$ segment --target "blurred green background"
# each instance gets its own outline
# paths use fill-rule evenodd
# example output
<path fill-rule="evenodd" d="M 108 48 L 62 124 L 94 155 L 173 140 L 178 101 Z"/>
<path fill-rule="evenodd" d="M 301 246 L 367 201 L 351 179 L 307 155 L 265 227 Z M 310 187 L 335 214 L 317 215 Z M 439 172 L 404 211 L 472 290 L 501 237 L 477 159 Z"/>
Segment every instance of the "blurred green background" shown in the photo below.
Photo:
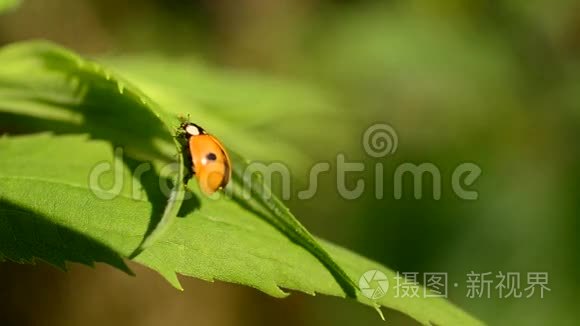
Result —
<path fill-rule="evenodd" d="M 338 152 L 366 164 L 367 171 L 350 175 L 349 186 L 362 177 L 368 190 L 359 200 L 343 200 L 337 191 L 335 170 L 320 178 L 319 192 L 310 200 L 291 199 L 287 204 L 312 232 L 403 272 L 448 272 L 450 300 L 489 324 L 574 325 L 580 320 L 578 309 L 580 179 L 578 138 L 580 134 L 580 5 L 579 1 L 470 0 L 412 1 L 248 0 L 144 0 L 140 1 L 96 0 L 26 0 L 17 10 L 0 17 L 0 40 L 2 44 L 33 38 L 49 39 L 126 72 L 127 78 L 172 79 L 171 71 L 189 68 L 192 92 L 192 106 L 205 110 L 223 110 L 232 124 L 237 124 L 243 139 L 255 139 L 255 146 L 244 145 L 250 159 L 285 162 L 292 166 L 294 193 L 307 185 L 309 166 L 327 160 L 334 169 Z M 66 274 L 46 265 L 30 266 L 7 263 L 0 265 L 0 325 L 122 325 L 274 325 L 383 325 L 373 311 L 352 301 L 295 294 L 281 301 L 241 286 L 182 278 L 185 293 L 178 292 L 152 271 L 131 264 L 138 276 L 133 278 L 102 264 L 93 269 L 73 264 Z M 549 292 L 543 297 L 504 299 L 492 288 L 491 298 L 467 298 L 468 272 L 521 272 L 523 287 L 527 272 L 549 272 Z M 395 167 L 404 162 L 433 162 L 442 172 L 442 198 L 436 201 L 427 192 L 421 200 L 413 198 L 410 181 L 402 199 L 393 199 L 392 177 Z M 367 155 L 360 140 L 367 127 L 382 121 L 395 127 L 400 142 L 396 153 L 380 160 Z M 484 172 L 472 188 L 480 193 L 477 201 L 463 201 L 453 194 L 450 181 L 453 169 L 462 162 L 475 162 Z M 378 201 L 373 193 L 374 164 L 385 163 L 385 197 Z M 396 324 L 413 324 L 413 320 L 389 310 L 386 319 Z M 244 114 L 245 107 L 252 107 L 251 120 Z M 235 138 L 223 141 L 235 145 Z"/>

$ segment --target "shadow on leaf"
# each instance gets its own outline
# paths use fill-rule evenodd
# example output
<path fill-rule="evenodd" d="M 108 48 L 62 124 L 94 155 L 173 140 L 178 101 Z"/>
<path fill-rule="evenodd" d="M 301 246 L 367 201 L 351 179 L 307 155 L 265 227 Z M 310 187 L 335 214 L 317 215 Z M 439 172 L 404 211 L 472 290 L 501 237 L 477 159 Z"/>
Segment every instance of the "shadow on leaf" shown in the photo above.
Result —
<path fill-rule="evenodd" d="M 110 248 L 96 240 L 90 238 L 83 234 L 51 222 L 37 213 L 4 200 L 0 200 L 0 252 L 2 257 L 20 263 L 33 263 L 37 257 L 66 271 L 66 262 L 76 262 L 91 266 L 96 262 L 101 262 L 109 264 L 124 271 L 130 275 L 134 275 L 125 263 L 120 255 Z"/>

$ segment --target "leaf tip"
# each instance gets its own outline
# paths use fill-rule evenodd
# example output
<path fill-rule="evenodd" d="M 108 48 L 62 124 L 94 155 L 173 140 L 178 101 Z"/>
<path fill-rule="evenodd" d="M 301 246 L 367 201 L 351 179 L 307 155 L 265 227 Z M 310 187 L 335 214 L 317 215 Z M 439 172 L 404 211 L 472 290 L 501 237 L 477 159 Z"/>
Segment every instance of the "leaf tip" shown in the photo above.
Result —
<path fill-rule="evenodd" d="M 375 310 L 379 315 L 382 320 L 382 321 L 386 321 L 384 314 L 381 309 L 381 307 L 382 306 L 374 304 L 376 305 L 373 305 L 373 307 Z"/>

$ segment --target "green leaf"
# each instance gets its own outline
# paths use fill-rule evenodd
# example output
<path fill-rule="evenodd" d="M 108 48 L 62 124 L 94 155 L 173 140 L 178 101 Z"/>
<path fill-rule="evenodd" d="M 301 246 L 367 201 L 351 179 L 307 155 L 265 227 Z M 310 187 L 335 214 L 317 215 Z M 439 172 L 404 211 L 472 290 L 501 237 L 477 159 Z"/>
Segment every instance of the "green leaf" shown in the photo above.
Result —
<path fill-rule="evenodd" d="M 31 244 L 41 248 L 28 254 L 59 265 L 68 260 L 78 262 L 103 261 L 120 267 L 112 250 L 126 257 L 137 247 L 146 231 L 149 217 L 154 205 L 149 198 L 134 199 L 130 181 L 126 182 L 119 195 L 110 200 L 103 200 L 98 197 L 116 192 L 92 193 L 87 184 L 88 174 L 98 162 L 114 162 L 114 154 L 109 143 L 101 140 L 91 140 L 85 135 L 64 135 L 38 134 L 29 136 L 7 137 L 0 140 L 0 152 L 3 158 L 0 162 L 0 194 L 3 212 L 0 222 L 4 226 L 0 251 L 9 259 L 17 260 Z M 161 240 L 137 257 L 136 261 L 158 271 L 177 287 L 179 287 L 175 272 L 211 281 L 215 279 L 252 286 L 275 297 L 287 296 L 283 289 L 296 290 L 311 294 L 320 293 L 337 296 L 345 295 L 326 268 L 307 251 L 290 240 L 271 225 L 228 199 L 216 200 L 200 197 L 186 201 L 179 218 Z M 424 323 L 447 324 L 476 324 L 475 320 L 443 299 L 437 298 L 396 298 L 393 290 L 378 301 L 381 305 L 399 310 Z M 394 273 L 385 267 L 323 240 L 324 247 L 332 254 L 351 277 L 358 279 L 366 270 L 377 269 L 388 275 L 391 286 L 395 284 Z M 69 236 L 43 230 L 44 224 L 51 224 L 81 236 L 77 242 L 67 241 Z M 140 186 L 149 189 L 157 187 L 158 172 L 152 170 L 144 175 Z M 104 174 L 101 182 L 105 189 L 115 181 L 113 174 Z M 123 167 L 122 178 L 132 181 L 130 165 Z M 97 257 L 92 244 L 98 244 L 103 254 Z M 361 297 L 359 301 L 372 306 L 371 301 Z M 21 230 L 10 233 L 10 229 Z M 122 159 L 132 161 L 127 156 Z"/>
<path fill-rule="evenodd" d="M 226 144 L 235 144 L 236 148 L 245 157 L 253 160 L 276 161 L 283 161 L 292 168 L 301 169 L 309 168 L 312 163 L 304 149 L 303 142 L 312 145 L 313 136 L 319 141 L 321 150 L 327 148 L 324 144 L 332 143 L 349 144 L 352 140 L 352 134 L 359 134 L 358 130 L 353 129 L 352 119 L 337 113 L 337 105 L 333 103 L 332 98 L 314 85 L 304 85 L 295 81 L 259 76 L 249 71 L 225 71 L 208 66 L 191 59 L 180 61 L 175 60 L 169 61 L 154 55 L 105 58 L 105 63 L 119 71 L 169 112 L 176 114 L 191 113 L 192 120 L 203 121 L 203 126 L 215 134 Z M 319 132 L 322 127 L 328 132 L 322 135 Z M 300 126 L 298 134 L 295 126 Z M 280 121 L 286 122 L 281 126 Z"/>
<path fill-rule="evenodd" d="M 166 204 L 166 195 L 159 183 L 169 184 L 176 176 L 163 171 L 177 158 L 171 135 L 159 118 L 164 112 L 137 90 L 100 67 L 51 45 L 32 43 L 5 49 L 0 54 L 0 121 L 14 133 L 26 134 L 46 130 L 53 133 L 5 137 L 0 140 L 0 194 L 1 224 L 6 226 L 0 234 L 0 253 L 2 257 L 18 261 L 30 261 L 36 257 L 61 266 L 67 261 L 86 263 L 102 261 L 126 270 L 119 257 L 129 257 L 158 225 Z M 286 296 L 285 289 L 339 296 L 345 296 L 344 285 L 336 281 L 343 279 L 357 280 L 369 269 L 382 270 L 394 285 L 394 273 L 382 266 L 322 240 L 321 248 L 276 199 L 268 200 L 262 196 L 267 189 L 259 187 L 253 189 L 252 201 L 234 200 L 226 197 L 216 200 L 202 196 L 192 181 L 194 196 L 184 201 L 178 216 L 148 249 L 136 256 L 135 260 L 158 271 L 178 288 L 177 273 L 207 280 L 216 279 L 251 286 L 276 297 Z M 476 320 L 441 298 L 399 298 L 391 291 L 375 302 L 358 295 L 357 300 L 372 307 L 378 304 L 400 310 L 423 323 L 448 324 L 477 324 Z M 92 181 L 102 186 L 90 185 L 91 173 L 108 164 L 120 173 L 107 172 Z M 236 156 L 233 166 L 242 167 L 245 162 Z M 244 181 L 238 172 L 236 186 L 240 187 Z M 146 166 L 152 167 L 139 176 L 137 171 Z M 346 275 L 335 275 L 343 270 Z"/>
<path fill-rule="evenodd" d="M 164 113 L 156 104 L 127 82 L 117 77 L 113 77 L 111 72 L 93 62 L 87 61 L 66 50 L 44 42 L 7 46 L 0 54 L 0 60 L 6 64 L 0 68 L 0 91 L 7 114 L 6 120 L 11 126 L 33 130 L 37 127 L 58 132 L 88 132 L 93 138 L 106 140 L 117 146 L 123 146 L 137 158 L 166 158 L 171 156 L 170 145 L 163 143 L 173 141 L 175 148 L 181 146 L 177 139 L 170 136 L 178 122 L 177 117 Z M 184 187 L 176 186 L 168 198 L 165 209 L 156 209 L 152 215 L 147 233 L 139 247 L 134 250 L 133 256 L 145 249 L 163 234 L 176 216 L 185 195 Z M 139 127 L 128 133 L 123 131 L 124 124 L 119 124 L 119 112 L 123 113 L 126 119 Z M 175 155 L 179 164 L 178 174 L 174 178 L 173 184 L 177 185 L 183 178 L 184 172 L 183 155 Z M 34 74 L 39 71 L 45 72 L 31 79 L 27 72 Z M 48 124 L 37 119 L 49 119 L 54 121 Z M 24 120 L 21 114 L 25 114 Z"/>
<path fill-rule="evenodd" d="M 107 98 L 102 92 L 125 95 L 126 100 L 139 104 L 130 108 L 137 114 L 141 112 L 152 117 L 147 123 L 154 125 L 156 116 L 166 122 L 157 124 L 163 126 L 150 135 L 151 129 L 143 129 L 139 134 L 141 138 L 150 139 L 159 133 L 170 134 L 172 119 L 161 113 L 159 108 L 138 91 L 126 82 L 121 81 L 110 72 L 93 63 L 87 62 L 63 49 L 53 47 L 45 43 L 38 43 L 31 46 L 13 46 L 4 50 L 4 55 L 0 55 L 0 60 L 13 60 L 5 75 L 8 86 L 6 97 L 14 94 L 23 95 L 14 91 L 14 85 L 24 87 L 33 87 L 36 91 L 36 98 L 45 97 L 47 102 L 54 98 L 54 92 L 47 93 L 30 79 L 21 79 L 22 72 L 30 68 L 47 67 L 51 71 L 69 75 L 63 86 L 73 85 L 72 90 L 77 96 L 69 100 L 72 109 L 84 113 L 88 126 L 106 119 L 105 130 L 101 130 L 101 124 L 96 125 L 96 137 L 106 139 L 111 136 L 114 128 L 117 135 L 124 127 L 111 120 L 118 119 L 121 106 L 129 103 L 121 102 L 118 107 L 107 103 L 107 107 L 98 104 L 99 99 Z M 283 233 L 308 250 L 328 268 L 348 297 L 356 297 L 356 285 L 321 247 L 280 201 L 271 196 L 268 189 L 264 189 L 263 183 L 256 179 L 245 179 L 241 177 L 246 169 L 243 159 L 236 155 L 232 164 L 234 175 L 233 183 L 239 183 L 239 188 L 251 190 L 251 200 L 241 199 L 239 201 L 256 203 L 264 209 L 265 213 L 259 215 L 274 225 Z M 179 174 L 174 180 L 175 188 L 173 193 L 169 195 L 168 204 L 161 218 L 153 216 L 148 235 L 144 239 L 142 245 L 131 255 L 132 259 L 157 240 L 170 227 L 183 199 L 184 189 L 180 184 L 184 174 L 184 163 L 180 162 Z M 116 136 L 108 139 L 113 143 L 124 142 L 124 137 Z M 182 147 L 175 136 L 176 153 Z M 51 81 L 50 85 L 58 85 L 58 81 Z M 42 79 L 43 84 L 46 88 L 47 81 Z M 129 116 L 126 121 L 133 121 Z M 182 160 L 184 155 L 177 155 Z"/>

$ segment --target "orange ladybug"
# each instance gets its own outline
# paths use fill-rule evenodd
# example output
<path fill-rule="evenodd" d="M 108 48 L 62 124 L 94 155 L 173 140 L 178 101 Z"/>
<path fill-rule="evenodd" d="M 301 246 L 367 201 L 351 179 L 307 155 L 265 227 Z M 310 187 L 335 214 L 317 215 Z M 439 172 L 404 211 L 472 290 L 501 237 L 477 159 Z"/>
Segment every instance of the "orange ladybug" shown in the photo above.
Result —
<path fill-rule="evenodd" d="M 185 137 L 188 157 L 190 158 L 190 175 L 186 176 L 184 182 L 186 183 L 193 174 L 196 178 L 202 191 L 209 195 L 226 186 L 230 179 L 231 175 L 231 162 L 227 153 L 224 147 L 217 138 L 207 133 L 202 127 L 190 122 L 181 122 L 181 132 Z"/>

